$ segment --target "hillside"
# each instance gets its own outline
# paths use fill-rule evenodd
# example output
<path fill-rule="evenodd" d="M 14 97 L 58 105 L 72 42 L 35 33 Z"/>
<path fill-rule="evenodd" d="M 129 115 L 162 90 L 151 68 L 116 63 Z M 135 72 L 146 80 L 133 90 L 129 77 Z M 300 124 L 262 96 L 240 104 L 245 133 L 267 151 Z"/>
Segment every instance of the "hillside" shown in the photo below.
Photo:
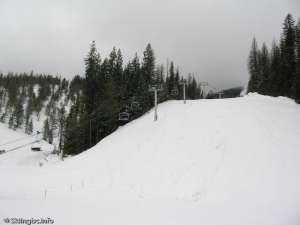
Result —
<path fill-rule="evenodd" d="M 79 87 L 80 78 L 76 77 L 70 82 L 60 77 L 56 77 L 49 75 L 40 75 L 31 73 L 29 74 L 17 74 L 9 73 L 6 75 L 0 74 L 0 123 L 6 126 L 12 130 L 17 130 L 30 135 L 34 135 L 37 131 L 41 133 L 41 138 L 54 145 L 57 150 L 60 137 L 59 136 L 60 122 L 62 117 L 67 115 L 70 107 L 76 97 L 80 95 Z M 62 115 L 62 111 L 65 112 L 66 115 Z"/>
<path fill-rule="evenodd" d="M 300 106 L 289 99 L 280 97 L 276 98 L 251 94 L 242 98 L 188 101 L 186 105 L 179 101 L 169 101 L 159 105 L 159 121 L 153 122 L 152 112 L 146 114 L 140 118 L 120 128 L 89 150 L 77 156 L 65 159 L 65 161 L 48 163 L 41 167 L 38 165 L 29 167 L 15 163 L 6 163 L 12 157 L 22 159 L 26 157 L 23 151 L 15 151 L 14 155 L 0 155 L 0 177 L 2 181 L 0 187 L 0 217 L 52 218 L 56 224 L 157 224 L 179 224 L 250 225 L 257 224 L 280 225 L 284 224 L 295 225 L 300 223 L 300 183 L 299 179 L 300 163 L 299 139 L 300 135 Z"/>

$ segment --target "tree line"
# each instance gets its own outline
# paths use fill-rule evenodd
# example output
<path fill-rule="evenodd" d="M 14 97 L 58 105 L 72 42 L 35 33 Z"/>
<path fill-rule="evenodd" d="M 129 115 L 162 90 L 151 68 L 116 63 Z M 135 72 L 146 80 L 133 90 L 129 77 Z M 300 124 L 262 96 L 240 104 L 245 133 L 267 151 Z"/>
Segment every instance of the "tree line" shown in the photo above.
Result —
<path fill-rule="evenodd" d="M 250 75 L 250 79 L 248 85 L 248 92 L 257 92 L 264 95 L 279 96 L 284 96 L 295 99 L 296 102 L 300 103 L 300 18 L 297 26 L 291 14 L 288 14 L 284 20 L 283 29 L 279 43 L 275 41 L 273 42 L 271 50 L 269 50 L 265 42 L 260 49 L 255 38 L 254 37 L 252 44 L 248 62 L 248 67 Z"/>

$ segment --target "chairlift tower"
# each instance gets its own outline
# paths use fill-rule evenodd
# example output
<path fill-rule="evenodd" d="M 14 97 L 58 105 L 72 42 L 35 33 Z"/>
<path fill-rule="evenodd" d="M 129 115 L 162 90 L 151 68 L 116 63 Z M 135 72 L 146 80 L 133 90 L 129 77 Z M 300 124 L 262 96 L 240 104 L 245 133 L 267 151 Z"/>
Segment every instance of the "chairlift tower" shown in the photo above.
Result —
<path fill-rule="evenodd" d="M 218 92 L 219 99 L 221 99 L 224 93 L 225 92 L 219 91 L 221 92 Z"/>
<path fill-rule="evenodd" d="M 208 82 L 202 82 L 198 83 L 200 84 L 200 90 L 203 94 L 204 97 L 204 91 L 203 91 L 204 89 L 205 91 L 205 87 L 209 86 Z M 203 89 L 202 91 L 202 86 L 203 88 Z M 200 94 L 201 94 L 201 93 L 200 92 Z"/>
<path fill-rule="evenodd" d="M 158 91 L 161 91 L 162 89 L 161 85 L 160 87 L 156 86 L 153 86 L 149 88 L 150 93 L 151 92 L 154 92 L 154 121 L 157 121 L 158 119 L 157 107 L 158 99 L 158 94 L 157 96 Z"/>

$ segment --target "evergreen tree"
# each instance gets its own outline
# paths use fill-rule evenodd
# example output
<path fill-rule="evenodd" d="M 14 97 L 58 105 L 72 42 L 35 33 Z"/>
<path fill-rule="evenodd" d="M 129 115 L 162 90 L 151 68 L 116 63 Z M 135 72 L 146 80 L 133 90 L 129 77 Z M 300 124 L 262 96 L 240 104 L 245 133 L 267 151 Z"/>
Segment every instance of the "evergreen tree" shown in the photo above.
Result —
<path fill-rule="evenodd" d="M 97 51 L 95 41 L 93 41 L 90 47 L 90 50 L 85 60 L 85 74 L 86 80 L 85 78 L 86 84 L 84 91 L 85 89 L 85 108 L 87 115 L 92 115 L 98 107 L 97 103 L 99 98 L 103 95 L 103 80 L 104 78 L 102 72 L 100 56 L 98 52 Z M 93 133 L 88 132 L 89 136 L 85 138 L 90 139 L 95 135 Z M 89 143 L 88 140 L 84 140 L 85 143 Z M 86 148 L 88 147 L 87 145 Z"/>
<path fill-rule="evenodd" d="M 279 96 L 283 94 L 281 88 L 282 90 L 281 86 L 283 82 L 283 78 L 280 71 L 281 71 L 281 57 L 280 48 L 276 43 L 274 40 L 272 47 L 271 54 L 270 76 L 270 95 L 275 96 Z"/>
<path fill-rule="evenodd" d="M 176 99 L 180 99 L 182 95 L 182 91 L 184 90 L 181 90 L 180 79 L 179 69 L 177 67 L 174 80 L 174 87 L 176 95 L 175 96 Z"/>
<path fill-rule="evenodd" d="M 15 121 L 14 116 L 12 113 L 11 116 L 9 118 L 9 127 L 10 129 L 14 128 L 14 119 Z"/>
<path fill-rule="evenodd" d="M 4 123 L 5 121 L 5 117 L 6 119 L 7 115 L 6 113 L 3 113 L 0 118 L 0 122 Z"/>
<path fill-rule="evenodd" d="M 122 97 L 125 91 L 123 85 L 122 85 L 123 67 L 123 58 L 120 48 L 116 53 L 116 49 L 114 47 L 114 49 L 110 56 L 110 60 L 111 71 L 110 75 L 112 76 L 117 95 L 118 95 L 118 99 L 119 101 Z"/>
<path fill-rule="evenodd" d="M 282 85 L 282 87 L 286 96 L 291 97 L 292 95 L 292 83 L 295 76 L 296 67 L 295 46 L 296 40 L 295 36 L 296 31 L 295 26 L 295 22 L 291 14 L 288 14 L 284 22 L 283 32 L 281 41 L 282 63 L 282 67 L 281 72 L 283 73 L 284 77 L 284 82 Z"/>
<path fill-rule="evenodd" d="M 87 57 L 85 59 L 85 67 L 86 85 L 85 89 L 86 93 L 86 110 L 88 114 L 90 114 L 96 109 L 96 105 L 99 87 L 99 82 L 98 77 L 99 79 L 100 65 L 100 56 L 98 52 L 97 51 L 95 41 L 93 41 L 90 47 L 90 50 Z"/>
<path fill-rule="evenodd" d="M 66 120 L 64 134 L 64 144 L 63 146 L 65 155 L 70 155 L 77 154 L 81 152 L 79 141 L 80 141 L 78 134 L 79 134 L 78 131 L 80 129 L 78 126 L 78 115 L 76 103 L 71 107 L 70 112 Z"/>
<path fill-rule="evenodd" d="M 64 127 L 66 122 L 65 121 L 65 113 L 66 113 L 64 105 L 61 105 L 61 108 L 59 110 L 59 151 L 62 153 L 63 153 L 64 148 L 65 136 L 65 131 Z M 61 154 L 63 158 L 64 154 L 63 154 Z"/>
<path fill-rule="evenodd" d="M 49 140 L 49 136 L 50 130 L 48 118 L 44 121 L 43 132 L 43 138 L 46 142 L 47 141 Z"/>
<path fill-rule="evenodd" d="M 110 76 L 106 80 L 105 86 L 104 97 L 99 104 L 99 117 L 97 117 L 98 123 L 96 123 L 97 127 L 101 127 L 102 132 L 100 137 L 104 137 L 114 131 L 117 127 L 117 114 L 119 110 L 119 107 L 115 88 L 113 80 Z"/>
<path fill-rule="evenodd" d="M 296 31 L 296 68 L 294 81 L 293 88 L 293 95 L 296 101 L 296 102 L 300 103 L 300 19 L 299 19 Z"/>
<path fill-rule="evenodd" d="M 109 56 L 109 65 L 110 69 L 109 73 L 112 74 L 113 78 L 114 80 L 115 78 L 115 76 L 114 71 L 116 67 L 117 55 L 117 51 L 115 47 L 113 47 L 113 49 Z"/>
<path fill-rule="evenodd" d="M 175 79 L 174 64 L 172 61 L 170 64 L 169 73 L 168 86 L 168 90 L 169 96 L 172 96 L 172 92 L 174 88 Z"/>
<path fill-rule="evenodd" d="M 155 59 L 154 52 L 150 44 L 148 44 L 145 51 L 144 52 L 144 56 L 141 71 L 142 69 L 143 78 L 140 80 L 142 84 L 140 84 L 146 87 L 143 87 L 143 98 L 145 110 L 148 110 L 153 104 L 152 96 L 148 89 L 150 86 L 154 85 L 155 77 Z"/>
<path fill-rule="evenodd" d="M 250 77 L 248 85 L 248 92 L 257 92 L 261 83 L 261 80 L 259 66 L 259 58 L 260 52 L 257 46 L 257 42 L 255 38 L 254 37 L 252 44 L 250 53 L 248 61 L 248 67 L 250 75 Z"/>
<path fill-rule="evenodd" d="M 51 144 L 53 144 L 53 131 L 51 128 L 49 131 L 48 142 Z"/>
<path fill-rule="evenodd" d="M 261 82 L 258 88 L 259 88 L 258 92 L 265 95 L 270 94 L 270 64 L 269 53 L 267 47 L 265 43 L 263 43 L 261 53 L 259 56 L 259 66 L 260 72 Z"/>
<path fill-rule="evenodd" d="M 120 49 L 118 49 L 117 54 L 116 64 L 115 69 L 115 79 L 117 84 L 119 85 L 122 81 L 123 65 L 123 57 L 122 53 Z"/>
<path fill-rule="evenodd" d="M 110 59 L 105 58 L 102 64 L 101 65 L 101 77 L 102 89 L 103 87 L 102 93 L 99 97 L 103 98 L 103 96 L 105 92 L 105 82 L 109 79 L 111 78 L 111 66 L 109 60 Z"/>
<path fill-rule="evenodd" d="M 155 59 L 154 52 L 150 44 L 148 44 L 145 51 L 144 50 L 144 55 L 142 67 L 142 71 L 144 76 L 144 78 L 147 84 L 152 85 L 155 79 Z"/>
<path fill-rule="evenodd" d="M 145 83 L 145 81 L 141 73 L 141 66 L 136 52 L 135 56 L 130 65 L 130 74 L 129 83 L 131 84 L 130 89 L 131 96 L 136 96 L 134 97 L 142 96 L 143 94 L 143 89 L 148 87 L 144 87 L 143 83 Z"/>
<path fill-rule="evenodd" d="M 129 94 L 129 98 L 133 99 L 137 101 L 138 101 L 141 106 L 143 111 L 147 111 L 148 109 L 147 103 L 148 99 L 147 99 L 149 95 L 148 90 L 149 87 L 142 72 L 142 67 L 141 69 L 140 61 L 136 53 L 134 57 L 134 58 L 127 67 L 128 79 L 127 85 Z"/>
<path fill-rule="evenodd" d="M 29 95 L 25 112 L 25 118 L 26 128 L 29 123 L 29 120 L 33 112 L 34 108 L 34 95 Z"/>
<path fill-rule="evenodd" d="M 193 78 L 191 74 L 189 72 L 186 84 L 186 95 L 187 99 L 191 99 L 192 94 L 193 96 L 192 84 Z"/>
<path fill-rule="evenodd" d="M 49 123 L 50 131 L 56 130 L 58 129 L 58 125 L 57 112 L 58 111 L 56 107 L 55 106 L 52 110 L 52 112 L 48 117 L 49 119 Z"/>
<path fill-rule="evenodd" d="M 25 132 L 25 133 L 30 135 L 31 133 L 32 135 L 33 129 L 33 125 L 32 118 L 28 123 L 27 125 L 26 123 Z"/>
<path fill-rule="evenodd" d="M 190 82 L 188 87 L 189 91 L 189 98 L 193 100 L 197 98 L 197 83 L 195 78 L 193 75 L 191 82 Z"/>
<path fill-rule="evenodd" d="M 23 98 L 21 95 L 18 100 L 17 104 L 15 108 L 14 115 L 15 118 L 14 129 L 20 128 L 23 123 L 24 115 L 24 111 L 23 107 L 24 103 Z"/>

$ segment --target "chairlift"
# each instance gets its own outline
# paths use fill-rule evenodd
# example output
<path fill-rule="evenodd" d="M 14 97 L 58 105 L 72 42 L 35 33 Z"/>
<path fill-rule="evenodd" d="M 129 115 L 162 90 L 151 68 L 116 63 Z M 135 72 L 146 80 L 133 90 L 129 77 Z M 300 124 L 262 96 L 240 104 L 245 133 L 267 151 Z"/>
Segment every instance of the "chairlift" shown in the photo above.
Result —
<path fill-rule="evenodd" d="M 174 96 L 178 96 L 179 92 L 178 88 L 173 88 L 171 92 L 172 95 Z"/>
<path fill-rule="evenodd" d="M 140 103 L 136 101 L 132 101 L 131 103 L 131 107 L 130 107 L 132 112 L 137 112 L 141 111 L 142 108 L 141 107 Z"/>
<path fill-rule="evenodd" d="M 119 116 L 119 121 L 124 121 L 122 122 L 129 121 L 130 117 L 130 111 L 131 111 L 129 106 L 126 104 L 120 109 Z"/>
<path fill-rule="evenodd" d="M 124 121 L 122 122 L 129 121 L 130 117 L 130 114 L 127 112 L 123 112 L 119 113 L 119 121 Z"/>
<path fill-rule="evenodd" d="M 41 151 L 41 146 L 39 142 L 36 142 L 32 144 L 31 149 L 33 151 L 37 152 Z"/>

